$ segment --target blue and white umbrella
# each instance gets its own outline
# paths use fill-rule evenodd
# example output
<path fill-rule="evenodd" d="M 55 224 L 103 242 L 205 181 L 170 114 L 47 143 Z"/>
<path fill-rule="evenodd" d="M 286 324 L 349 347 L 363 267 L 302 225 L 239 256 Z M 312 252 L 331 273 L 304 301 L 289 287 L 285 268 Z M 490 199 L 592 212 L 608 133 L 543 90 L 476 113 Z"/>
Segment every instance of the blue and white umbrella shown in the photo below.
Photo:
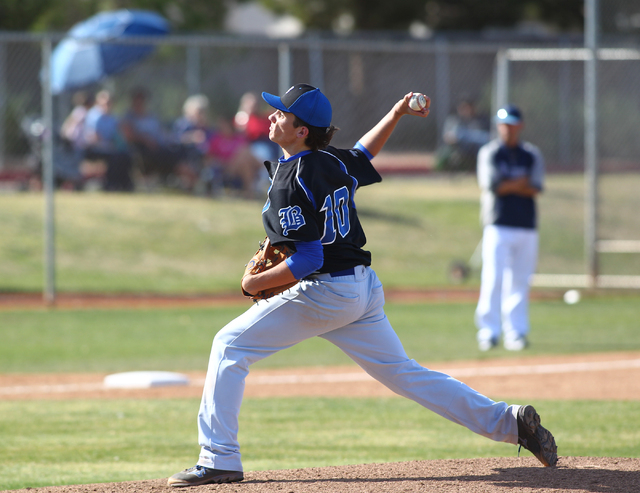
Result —
<path fill-rule="evenodd" d="M 120 10 L 108 12 L 103 12 L 75 25 L 53 51 L 51 59 L 51 93 L 56 94 L 84 87 L 97 82 L 111 75 L 119 73 L 151 54 L 155 50 L 155 45 L 138 43 L 125 44 L 121 42 L 115 43 L 109 41 L 138 37 L 159 36 L 168 34 L 170 29 L 168 21 L 156 13 L 142 10 Z"/>

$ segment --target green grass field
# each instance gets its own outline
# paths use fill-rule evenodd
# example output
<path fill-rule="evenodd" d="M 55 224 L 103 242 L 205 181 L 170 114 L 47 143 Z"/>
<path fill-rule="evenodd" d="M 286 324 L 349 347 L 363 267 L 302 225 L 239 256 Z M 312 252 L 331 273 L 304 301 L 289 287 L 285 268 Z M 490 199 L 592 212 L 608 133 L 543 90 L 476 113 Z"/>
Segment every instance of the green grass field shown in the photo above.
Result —
<path fill-rule="evenodd" d="M 108 292 L 202 293 L 237 290 L 243 267 L 264 235 L 260 214 L 262 204 L 226 198 L 214 200 L 190 196 L 137 194 L 127 195 L 92 193 L 58 193 L 56 197 L 56 267 L 57 287 L 59 291 Z M 453 260 L 469 261 L 481 238 L 479 219 L 479 193 L 474 178 L 464 176 L 456 179 L 419 177 L 410 179 L 390 178 L 358 192 L 357 201 L 377 272 L 388 287 L 440 287 L 449 285 L 449 267 Z M 43 284 L 43 198 L 40 193 L 0 194 L 0 222 L 4 227 L 0 238 L 0 291 L 41 291 Z M 538 272 L 557 274 L 584 273 L 583 246 L 583 181 L 580 175 L 553 175 L 548 178 L 546 191 L 540 198 L 540 259 Z M 621 175 L 602 177 L 600 234 L 603 239 L 637 239 L 640 235 L 640 217 L 634 212 L 640 209 L 640 175 Z M 640 254 L 607 254 L 601 256 L 602 274 L 640 274 Z M 474 287 L 478 282 L 477 271 L 468 282 Z"/>
<path fill-rule="evenodd" d="M 197 452 L 195 421 L 198 399 L 35 401 L 0 401 L 0 436 L 4 437 L 0 454 L 0 490 L 48 485 L 150 479 L 167 476 L 196 462 Z M 241 440 L 246 470 L 279 469 L 374 462 L 516 455 L 515 447 L 489 441 L 420 408 L 417 404 L 400 398 L 361 399 L 297 398 L 261 399 L 246 399 L 241 414 Z M 244 308 L 216 308 L 136 310 L 17 310 L 0 312 L 0 373 L 156 370 L 205 370 L 211 342 L 216 331 Z M 611 295 L 599 293 L 571 306 L 559 301 L 535 301 L 530 308 L 533 328 L 528 355 L 640 350 L 640 335 L 637 318 L 640 294 Z M 640 457 L 640 428 L 630 425 L 640 410 L 640 401 L 610 402 L 534 401 L 560 445 L 560 455 Z M 439 361 L 494 357 L 511 358 L 515 355 L 498 348 L 488 355 L 477 351 L 472 325 L 473 303 L 389 304 L 386 311 L 411 357 L 427 364 Z M 254 365 L 258 368 L 351 364 L 339 350 L 320 339 L 311 339 Z M 490 397 L 510 401 L 508 395 Z M 29 473 L 35 465 L 37 477 Z"/>
<path fill-rule="evenodd" d="M 32 310 L 0 311 L 0 373 L 64 372 L 110 372 L 140 370 L 184 371 L 205 369 L 213 337 L 218 330 L 250 305 L 218 308 L 111 310 Z M 567 305 L 560 300 L 533 302 L 531 308 L 531 345 L 526 354 L 565 354 L 610 351 L 640 350 L 639 294 L 614 296 L 603 294 L 588 296 L 578 305 Z M 475 307 L 474 303 L 410 304 L 388 303 L 385 310 L 411 358 L 425 362 L 461 360 L 487 357 L 487 353 L 479 353 L 474 339 L 473 314 Z M 350 364 L 350 360 L 339 350 L 324 340 L 318 338 L 309 340 L 256 364 L 257 368 L 272 368 Z M 497 349 L 488 356 L 513 357 L 512 353 Z"/>
<path fill-rule="evenodd" d="M 263 236 L 258 203 L 179 196 L 78 194 L 57 194 L 57 278 L 59 291 L 190 294 L 236 291 L 243 266 Z M 195 421 L 199 401 L 192 399 L 140 400 L 0 401 L 0 490 L 53 485 L 163 478 L 195 463 L 198 452 Z M 490 442 L 403 399 L 284 398 L 246 400 L 241 414 L 241 443 L 246 470 L 276 469 L 375 462 L 516 455 L 516 447 Z M 0 373 L 18 373 L 153 370 L 205 370 L 213 336 L 223 325 L 244 310 L 243 305 L 215 308 L 114 310 L 69 310 L 49 309 L 0 311 Z M 390 180 L 359 193 L 358 202 L 376 269 L 386 287 L 450 287 L 447 272 L 452 259 L 469 259 L 480 239 L 477 187 L 472 179 Z M 588 292 L 577 306 L 551 299 L 531 303 L 531 355 L 640 350 L 640 292 Z M 640 411 L 640 400 L 620 402 L 535 401 L 545 423 L 556 435 L 560 455 L 640 457 L 640 429 L 632 424 Z M 515 356 L 499 348 L 487 355 L 477 351 L 474 336 L 472 303 L 388 304 L 386 312 L 412 358 L 425 363 L 493 357 L 510 358 Z M 0 220 L 5 228 L 0 240 L 0 293 L 42 290 L 42 196 L 37 194 L 0 194 Z M 541 273 L 582 273 L 582 177 L 559 176 L 550 178 L 541 201 Z M 603 235 L 614 240 L 640 237 L 637 176 L 614 175 L 603 180 Z M 312 339 L 256 364 L 256 369 L 351 364 L 339 350 L 320 339 Z M 640 256 L 609 255 L 602 259 L 605 273 L 640 274 Z M 477 274 L 468 283 L 478 287 Z M 490 397 L 509 400 L 509 395 Z"/>
<path fill-rule="evenodd" d="M 4 444 L 0 451 L 0 490 L 51 485 L 140 480 L 166 477 L 195 464 L 199 450 L 196 441 L 195 419 L 199 403 L 197 399 L 169 400 L 29 401 L 0 402 L 0 431 Z M 515 446 L 490 441 L 423 409 L 413 402 L 398 398 L 376 399 L 281 398 L 277 399 L 245 399 L 240 418 L 240 439 L 245 470 L 266 470 L 353 464 L 478 457 L 513 457 L 518 453 Z M 560 402 L 536 401 L 536 408 L 556 437 L 560 455 L 575 456 L 640 457 L 638 447 L 640 433 L 636 427 L 629 427 L 640 411 L 640 402 L 564 401 Z"/>

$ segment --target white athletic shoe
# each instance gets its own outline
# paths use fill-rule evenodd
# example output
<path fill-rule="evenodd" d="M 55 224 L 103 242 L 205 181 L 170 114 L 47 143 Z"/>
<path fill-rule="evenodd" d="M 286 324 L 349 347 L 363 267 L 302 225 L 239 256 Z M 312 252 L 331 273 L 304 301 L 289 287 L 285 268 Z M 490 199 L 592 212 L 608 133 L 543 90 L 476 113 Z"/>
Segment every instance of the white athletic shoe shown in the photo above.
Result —
<path fill-rule="evenodd" d="M 498 345 L 498 343 L 497 339 L 493 338 L 491 339 L 478 341 L 478 349 L 483 352 L 489 351 L 490 350 Z"/>
<path fill-rule="evenodd" d="M 477 334 L 478 347 L 480 351 L 485 352 L 490 350 L 498 345 L 498 337 L 494 335 L 492 331 L 488 328 L 484 328 L 479 330 Z"/>
<path fill-rule="evenodd" d="M 505 336 L 503 344 L 505 349 L 511 351 L 520 351 L 524 349 L 528 346 L 528 341 L 526 337 L 527 336 L 515 335 L 510 336 Z"/>

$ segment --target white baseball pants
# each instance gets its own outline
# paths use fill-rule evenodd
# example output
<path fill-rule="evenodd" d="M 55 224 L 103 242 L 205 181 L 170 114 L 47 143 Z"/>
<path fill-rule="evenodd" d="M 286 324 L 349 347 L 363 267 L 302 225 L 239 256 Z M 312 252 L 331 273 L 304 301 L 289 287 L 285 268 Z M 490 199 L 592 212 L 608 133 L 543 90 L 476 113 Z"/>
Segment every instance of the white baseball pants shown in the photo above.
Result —
<path fill-rule="evenodd" d="M 481 288 L 475 315 L 477 330 L 489 329 L 496 339 L 502 334 L 525 336 L 529 333 L 529 298 L 531 278 L 536 269 L 538 254 L 538 230 L 492 225 L 487 225 L 483 229 Z"/>
<path fill-rule="evenodd" d="M 354 275 L 332 277 L 328 274 L 321 274 L 302 281 L 295 287 L 276 297 L 257 303 L 222 329 L 214 338 L 198 419 L 199 441 L 201 449 L 198 465 L 225 470 L 242 471 L 242 466 L 238 440 L 238 417 L 243 396 L 245 378 L 252 363 L 314 336 L 322 337 L 338 346 L 370 375 L 400 395 L 407 397 L 438 414 L 479 434 L 497 441 L 517 443 L 517 413 L 519 406 L 509 406 L 503 402 L 495 402 L 448 375 L 424 368 L 407 356 L 383 309 L 384 297 L 382 285 L 371 267 L 357 266 Z"/>

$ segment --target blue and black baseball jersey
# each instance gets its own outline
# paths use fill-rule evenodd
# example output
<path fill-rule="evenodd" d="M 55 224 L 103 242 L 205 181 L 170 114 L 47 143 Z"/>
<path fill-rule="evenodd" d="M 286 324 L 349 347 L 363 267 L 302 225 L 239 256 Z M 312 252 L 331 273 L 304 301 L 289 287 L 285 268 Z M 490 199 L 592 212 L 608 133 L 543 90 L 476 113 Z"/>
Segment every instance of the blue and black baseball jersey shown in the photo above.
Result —
<path fill-rule="evenodd" d="M 339 271 L 358 265 L 371 265 L 371 253 L 362 249 L 366 242 L 366 237 L 357 214 L 354 197 L 357 188 L 378 182 L 382 179 L 364 152 L 359 149 L 339 149 L 330 147 L 319 151 L 305 151 L 285 160 L 265 163 L 271 182 L 262 214 L 265 231 L 273 244 L 301 242 L 322 241 L 325 262 L 319 272 L 324 273 Z"/>
<path fill-rule="evenodd" d="M 529 184 L 542 192 L 544 181 L 544 162 L 541 154 L 537 147 L 527 142 L 523 142 L 513 148 L 505 146 L 499 138 L 490 142 L 481 148 L 478 154 L 477 170 L 478 182 L 482 191 L 481 200 L 481 217 L 484 226 L 490 224 L 531 229 L 537 229 L 536 203 L 534 197 L 525 197 L 513 194 L 499 196 L 495 192 L 500 182 L 506 179 L 513 179 L 525 176 L 529 178 Z"/>

